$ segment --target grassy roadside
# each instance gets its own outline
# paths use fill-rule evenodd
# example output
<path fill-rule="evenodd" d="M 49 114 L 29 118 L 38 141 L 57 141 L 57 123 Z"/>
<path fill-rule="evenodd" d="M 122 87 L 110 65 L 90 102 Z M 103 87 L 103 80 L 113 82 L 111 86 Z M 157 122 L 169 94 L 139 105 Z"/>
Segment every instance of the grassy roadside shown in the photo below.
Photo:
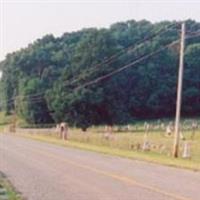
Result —
<path fill-rule="evenodd" d="M 171 157 L 160 154 L 153 152 L 139 152 L 127 150 L 124 150 L 116 148 L 112 148 L 104 146 L 101 146 L 83 143 L 75 141 L 63 141 L 55 137 L 54 137 L 47 135 L 39 135 L 33 134 L 35 135 L 25 134 L 18 134 L 18 136 L 36 140 L 50 143 L 65 147 L 76 148 L 84 150 L 96 152 L 110 155 L 115 156 L 120 156 L 120 157 L 132 159 L 146 161 L 148 162 L 160 164 L 168 166 L 172 166 L 174 167 L 187 169 L 191 170 L 200 171 L 200 163 L 196 161 L 191 160 L 187 160 L 179 158 L 178 159 L 174 159 Z"/>
<path fill-rule="evenodd" d="M 14 188 L 8 180 L 0 173 L 0 189 L 4 191 L 5 189 L 5 195 L 1 196 L 0 194 L 0 199 L 11 200 L 22 200 L 22 198 L 20 194 L 16 192 Z M 5 197 L 7 198 L 3 198 L 3 196 Z"/>
<path fill-rule="evenodd" d="M 195 140 L 190 140 L 191 134 L 191 130 L 185 129 L 183 133 L 186 140 L 190 143 L 191 147 L 191 153 L 192 157 L 191 160 L 183 159 L 174 159 L 170 156 L 171 152 L 173 137 L 164 137 L 165 131 L 161 130 L 151 130 L 148 139 L 153 146 L 149 152 L 144 152 L 136 149 L 137 144 L 143 145 L 144 139 L 144 134 L 145 134 L 143 121 L 138 121 L 135 125 L 131 125 L 131 131 L 115 131 L 114 139 L 108 140 L 103 137 L 104 131 L 104 127 L 90 127 L 86 133 L 82 133 L 80 129 L 74 128 L 70 128 L 69 141 L 63 141 L 57 138 L 54 129 L 50 129 L 46 128 L 46 133 L 42 132 L 40 134 L 40 129 L 35 128 L 24 129 L 24 131 L 17 135 L 20 136 L 45 142 L 47 142 L 66 147 L 70 147 L 75 148 L 117 156 L 132 159 L 140 160 L 171 166 L 193 170 L 197 170 L 200 171 L 200 132 L 198 129 L 195 136 Z M 2 112 L 0 112 L 0 132 L 7 132 L 8 127 L 12 120 L 12 116 L 7 116 Z M 191 124 L 192 119 L 184 119 L 182 123 L 184 124 L 186 120 L 186 126 Z M 180 143 L 180 151 L 183 152 L 184 141 L 182 140 Z M 152 125 L 157 125 L 157 121 L 148 121 Z M 169 119 L 165 121 L 163 121 L 165 124 L 169 123 Z M 200 123 L 200 118 L 195 119 Z M 19 123 L 22 119 L 17 119 Z M 161 149 L 163 145 L 164 149 Z M 118 127 L 116 125 L 115 129 Z"/>
<path fill-rule="evenodd" d="M 12 116 L 10 115 L 8 116 L 7 114 L 6 116 L 4 112 L 0 112 L 0 131 L 4 130 L 5 127 L 9 125 L 12 119 Z"/>

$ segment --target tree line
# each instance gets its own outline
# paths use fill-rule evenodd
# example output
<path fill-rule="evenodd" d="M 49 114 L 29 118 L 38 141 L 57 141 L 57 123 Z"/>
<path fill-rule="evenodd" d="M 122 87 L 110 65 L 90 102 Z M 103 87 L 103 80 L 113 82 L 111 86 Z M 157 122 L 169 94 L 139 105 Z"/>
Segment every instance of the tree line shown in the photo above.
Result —
<path fill-rule="evenodd" d="M 158 118 L 174 116 L 176 103 L 176 94 L 179 54 L 179 44 L 174 45 L 156 54 L 117 74 L 96 83 L 83 87 L 86 83 L 92 81 L 136 60 L 178 39 L 180 35 L 180 26 L 179 22 L 175 22 L 165 21 L 157 23 L 152 23 L 145 20 L 140 21 L 130 20 L 129 21 L 116 23 L 107 28 L 91 28 L 64 34 L 60 37 L 55 37 L 52 35 L 47 35 L 24 48 L 7 55 L 5 60 L 0 63 L 0 68 L 2 72 L 2 76 L 0 82 L 0 103 L 1 109 L 10 114 L 14 110 L 30 124 L 51 123 L 65 121 L 74 126 L 80 127 L 84 129 L 92 125 L 109 124 L 125 124 L 130 123 L 139 118 Z M 199 116 L 200 112 L 200 37 L 195 37 L 186 40 L 185 57 L 185 64 L 183 88 L 182 114 L 186 116 Z M 187 34 L 192 34 L 200 30 L 200 23 L 190 20 L 186 21 Z"/>

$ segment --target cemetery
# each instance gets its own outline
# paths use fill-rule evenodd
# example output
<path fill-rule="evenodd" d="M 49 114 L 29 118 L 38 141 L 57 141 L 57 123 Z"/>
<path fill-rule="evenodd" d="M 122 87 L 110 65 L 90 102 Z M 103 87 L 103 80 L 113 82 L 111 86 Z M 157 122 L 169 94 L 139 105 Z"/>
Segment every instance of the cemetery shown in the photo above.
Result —
<path fill-rule="evenodd" d="M 185 119 L 181 120 L 180 142 L 179 151 L 179 159 L 173 159 L 172 153 L 174 137 L 174 124 L 172 120 L 162 120 L 162 119 L 147 121 L 140 121 L 133 124 L 118 126 L 93 126 L 84 131 L 80 129 L 66 126 L 66 130 L 61 128 L 61 124 L 50 128 L 17 128 L 15 134 L 18 135 L 29 138 L 43 141 L 57 144 L 62 146 L 73 147 L 116 155 L 124 157 L 133 158 L 156 162 L 163 164 L 200 170 L 200 120 L 198 119 Z"/>

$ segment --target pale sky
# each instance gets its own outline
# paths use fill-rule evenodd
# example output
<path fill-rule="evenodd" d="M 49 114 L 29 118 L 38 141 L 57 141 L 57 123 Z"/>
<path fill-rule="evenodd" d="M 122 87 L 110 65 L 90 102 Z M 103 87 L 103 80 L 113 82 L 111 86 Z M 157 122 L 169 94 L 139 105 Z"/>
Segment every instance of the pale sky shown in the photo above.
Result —
<path fill-rule="evenodd" d="M 51 33 L 56 36 L 60 36 L 65 32 L 69 32 L 79 30 L 85 27 L 108 27 L 113 23 L 120 21 L 124 21 L 132 19 L 138 20 L 145 19 L 155 22 L 163 20 L 184 20 L 190 18 L 200 22 L 200 0 L 0 0 L 0 60 L 4 59 L 6 54 L 27 46 L 28 44 L 45 35 Z"/>

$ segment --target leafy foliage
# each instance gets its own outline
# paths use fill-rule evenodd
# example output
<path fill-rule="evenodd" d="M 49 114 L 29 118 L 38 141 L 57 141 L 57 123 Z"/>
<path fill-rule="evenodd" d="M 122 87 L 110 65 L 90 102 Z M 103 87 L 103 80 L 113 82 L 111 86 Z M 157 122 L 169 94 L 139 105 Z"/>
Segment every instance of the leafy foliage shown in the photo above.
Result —
<path fill-rule="evenodd" d="M 1 90 L 1 107 L 9 114 L 15 107 L 18 113 L 29 123 L 48 123 L 66 121 L 72 125 L 85 129 L 91 125 L 100 124 L 124 124 L 132 121 L 136 118 L 159 117 L 164 117 L 174 115 L 175 111 L 178 56 L 178 51 L 179 47 L 177 45 L 159 53 L 154 56 L 139 63 L 135 66 L 100 82 L 86 87 L 78 88 L 86 83 L 121 67 L 146 54 L 150 53 L 179 38 L 179 33 L 176 28 L 172 28 L 168 31 L 158 35 L 154 38 L 146 41 L 136 49 L 132 48 L 141 40 L 150 37 L 172 23 L 167 21 L 153 24 L 145 20 L 139 21 L 130 20 L 130 21 L 113 24 L 109 29 L 98 29 L 92 28 L 70 33 L 66 33 L 62 36 L 57 38 L 51 35 L 47 35 L 31 44 L 26 48 L 7 55 L 6 59 L 0 63 L 0 67 L 3 74 L 0 82 Z M 185 67 L 183 101 L 183 113 L 186 115 L 200 115 L 200 67 L 200 39 L 199 37 L 188 40 L 185 55 Z M 200 30 L 200 23 L 189 20 L 187 22 L 187 30 L 193 32 Z"/>

